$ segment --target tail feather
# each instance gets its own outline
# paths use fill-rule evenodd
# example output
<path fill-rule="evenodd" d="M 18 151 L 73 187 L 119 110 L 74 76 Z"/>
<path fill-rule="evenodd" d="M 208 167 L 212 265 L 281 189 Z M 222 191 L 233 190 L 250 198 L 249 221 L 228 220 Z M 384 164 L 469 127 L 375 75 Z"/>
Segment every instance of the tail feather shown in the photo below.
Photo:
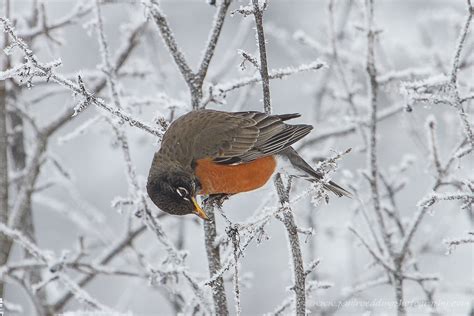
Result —
<path fill-rule="evenodd" d="M 281 119 L 283 121 L 289 120 L 300 117 L 302 115 L 298 113 L 290 113 L 288 114 L 281 114 L 276 116 Z"/>
<path fill-rule="evenodd" d="M 302 157 L 300 157 L 298 153 L 290 146 L 280 153 L 281 154 L 287 157 L 293 166 L 294 167 L 304 172 L 308 176 L 303 176 L 306 180 L 311 181 L 322 181 L 323 175 L 314 170 Z M 322 186 L 325 187 L 323 188 L 330 191 L 339 197 L 345 196 L 351 198 L 352 194 L 348 191 L 332 181 L 330 181 Z"/>
<path fill-rule="evenodd" d="M 326 184 L 325 183 L 324 188 L 332 192 L 339 197 L 345 196 L 351 198 L 352 196 L 352 194 L 337 184 L 332 181 L 328 181 L 330 182 Z"/>

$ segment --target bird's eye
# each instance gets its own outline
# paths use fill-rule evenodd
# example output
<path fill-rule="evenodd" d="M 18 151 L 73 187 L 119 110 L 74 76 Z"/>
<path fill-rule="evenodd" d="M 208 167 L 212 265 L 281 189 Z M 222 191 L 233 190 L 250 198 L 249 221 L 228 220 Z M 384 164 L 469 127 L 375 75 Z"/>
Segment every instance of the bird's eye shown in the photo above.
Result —
<path fill-rule="evenodd" d="M 182 187 L 178 187 L 176 191 L 180 196 L 184 198 L 189 195 L 189 194 L 188 190 Z"/>

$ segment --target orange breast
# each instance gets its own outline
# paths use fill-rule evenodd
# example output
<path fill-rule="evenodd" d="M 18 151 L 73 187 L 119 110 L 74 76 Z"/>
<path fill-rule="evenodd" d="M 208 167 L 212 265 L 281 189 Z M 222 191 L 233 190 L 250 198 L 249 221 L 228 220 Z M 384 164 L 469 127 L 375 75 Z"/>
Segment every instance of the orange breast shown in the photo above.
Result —
<path fill-rule="evenodd" d="M 197 161 L 195 173 L 201 183 L 201 190 L 198 194 L 214 194 L 223 193 L 232 194 L 254 190 L 264 185 L 275 171 L 276 161 L 273 157 L 269 156 L 264 158 L 258 159 L 252 162 L 235 165 L 222 165 L 214 163 L 211 159 L 202 159 Z"/>

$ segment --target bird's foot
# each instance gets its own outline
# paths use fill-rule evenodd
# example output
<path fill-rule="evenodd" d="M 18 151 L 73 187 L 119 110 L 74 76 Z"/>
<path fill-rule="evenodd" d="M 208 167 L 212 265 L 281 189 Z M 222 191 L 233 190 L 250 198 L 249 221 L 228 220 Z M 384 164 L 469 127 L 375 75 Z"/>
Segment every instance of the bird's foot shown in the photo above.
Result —
<path fill-rule="evenodd" d="M 214 194 L 210 195 L 202 201 L 206 204 L 208 204 L 211 206 L 216 206 L 220 208 L 222 207 L 224 202 L 232 195 L 229 194 Z"/>

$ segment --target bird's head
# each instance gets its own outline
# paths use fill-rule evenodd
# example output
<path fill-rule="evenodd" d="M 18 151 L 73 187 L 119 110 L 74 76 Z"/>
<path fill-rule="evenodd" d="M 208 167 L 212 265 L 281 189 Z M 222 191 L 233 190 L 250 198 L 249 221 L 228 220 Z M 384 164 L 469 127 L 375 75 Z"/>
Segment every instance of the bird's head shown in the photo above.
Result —
<path fill-rule="evenodd" d="M 183 171 L 175 171 L 167 170 L 149 177 L 147 184 L 147 191 L 149 196 L 156 206 L 162 210 L 170 214 L 177 215 L 195 214 L 203 219 L 208 220 L 208 217 L 199 205 L 196 199 L 197 191 L 199 187 L 199 183 L 193 175 Z"/>

